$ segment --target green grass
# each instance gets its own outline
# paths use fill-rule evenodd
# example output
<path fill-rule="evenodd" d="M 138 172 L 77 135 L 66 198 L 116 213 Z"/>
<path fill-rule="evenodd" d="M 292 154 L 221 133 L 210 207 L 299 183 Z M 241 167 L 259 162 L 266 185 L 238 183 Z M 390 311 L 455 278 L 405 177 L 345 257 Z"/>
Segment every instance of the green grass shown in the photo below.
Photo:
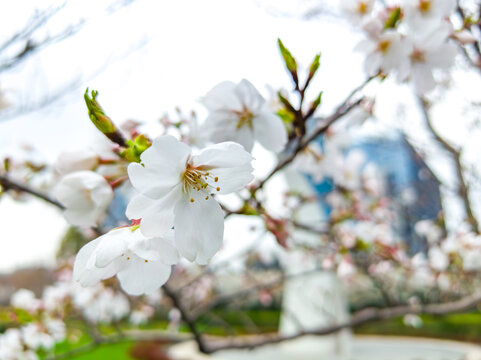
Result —
<path fill-rule="evenodd" d="M 76 360 L 108 360 L 112 359 L 119 360 L 130 360 L 135 359 L 129 355 L 130 349 L 134 344 L 130 342 L 124 342 L 126 343 L 108 344 L 99 345 L 96 349 L 91 351 L 87 353 L 76 356 L 69 357 L 69 359 Z"/>
<path fill-rule="evenodd" d="M 423 324 L 421 328 L 415 328 L 403 325 L 402 317 L 387 320 L 368 323 L 354 329 L 356 334 L 373 334 L 429 337 L 481 343 L 481 313 L 474 312 L 439 316 L 422 315 Z M 276 310 L 246 310 L 241 313 L 237 310 L 223 309 L 215 309 L 212 315 L 206 315 L 201 318 L 198 325 L 202 333 L 220 335 L 239 335 L 254 331 L 267 332 L 273 332 L 277 330 L 279 322 L 280 312 Z M 68 359 L 77 360 L 103 360 L 107 359 L 124 360 L 134 360 L 130 355 L 130 350 L 136 344 L 132 342 L 121 342 L 114 344 L 103 344 L 88 352 L 70 356 Z M 56 354 L 61 354 L 75 349 L 91 342 L 82 325 L 73 322 L 69 324 L 72 334 L 77 333 L 78 339 L 74 344 L 64 342 L 56 346 Z M 164 321 L 157 321 L 144 326 L 144 330 L 155 329 L 165 329 L 168 324 Z M 114 328 L 102 326 L 101 330 L 103 334 L 114 333 Z M 186 327 L 182 326 L 179 331 L 188 331 Z M 125 324 L 123 328 L 128 329 L 132 325 Z M 230 328 L 226 327 L 227 322 Z"/>
<path fill-rule="evenodd" d="M 421 316 L 423 323 L 422 327 L 416 328 L 405 326 L 402 321 L 402 317 L 393 319 L 368 323 L 356 328 L 354 333 L 361 334 L 376 334 L 391 335 L 414 336 L 429 337 L 474 342 L 481 342 L 481 313 L 464 313 L 460 314 L 454 314 L 439 316 L 425 315 Z"/>

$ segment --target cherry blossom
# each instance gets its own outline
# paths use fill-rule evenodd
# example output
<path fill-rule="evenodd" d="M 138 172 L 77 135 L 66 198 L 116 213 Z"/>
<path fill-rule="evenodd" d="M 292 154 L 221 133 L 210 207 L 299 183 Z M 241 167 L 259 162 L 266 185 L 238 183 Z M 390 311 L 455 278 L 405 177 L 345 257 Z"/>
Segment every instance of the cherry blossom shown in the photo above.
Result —
<path fill-rule="evenodd" d="M 455 57 L 457 53 L 457 49 L 455 45 L 446 41 L 451 31 L 450 25 L 444 24 L 427 33 L 413 34 L 406 39 L 410 44 L 411 51 L 410 54 L 410 66 L 404 69 L 405 73 L 399 71 L 398 76 L 400 80 L 404 80 L 408 78 L 413 82 L 416 92 L 420 94 L 423 94 L 433 89 L 436 84 L 433 75 L 433 69 L 448 70 L 454 63 Z"/>
<path fill-rule="evenodd" d="M 373 0 L 341 0 L 340 2 L 341 8 L 346 14 L 349 18 L 356 22 L 360 22 L 368 16 L 369 16 L 373 9 L 375 1 Z"/>
<path fill-rule="evenodd" d="M 24 289 L 18 289 L 12 296 L 10 302 L 13 307 L 23 309 L 31 313 L 34 313 L 39 310 L 42 306 L 42 302 L 38 299 L 36 297 L 32 290 Z"/>
<path fill-rule="evenodd" d="M 127 206 L 126 215 L 131 219 L 141 219 L 140 228 L 145 236 L 160 236 L 174 224 L 175 230 L 175 244 L 181 255 L 200 264 L 205 264 L 219 249 L 223 240 L 224 215 L 213 195 L 230 193 L 240 190 L 253 179 L 251 162 L 252 156 L 243 149 L 241 145 L 233 142 L 226 142 L 209 146 L 194 154 L 189 146 L 166 134 L 155 139 L 151 147 L 141 154 L 142 165 L 135 162 L 129 165 L 128 172 L 131 183 L 140 194 L 136 195 Z"/>
<path fill-rule="evenodd" d="M 74 267 L 74 279 L 84 286 L 91 286 L 102 280 L 116 275 L 123 289 L 128 293 L 134 295 L 146 294 L 156 290 L 167 281 L 171 272 L 171 265 L 177 263 L 178 259 L 177 252 L 173 245 L 173 234 L 171 230 L 162 237 L 145 237 L 137 226 L 115 229 L 90 242 L 81 249 L 77 255 Z"/>
<path fill-rule="evenodd" d="M 74 172 L 78 171 L 87 170 L 93 170 L 99 163 L 99 156 L 95 152 L 91 150 L 85 149 L 86 150 L 71 151 L 67 151 L 63 152 L 59 155 L 55 164 L 55 168 L 59 174 L 64 175 Z"/>
<path fill-rule="evenodd" d="M 434 27 L 438 26 L 440 22 L 450 15 L 454 11 L 456 4 L 456 0 L 406 0 L 403 6 L 404 12 L 404 19 L 412 29 L 412 30 L 416 32 L 431 31 Z"/>
<path fill-rule="evenodd" d="M 365 71 L 371 76 L 375 75 L 380 70 L 386 73 L 397 72 L 404 74 L 409 65 L 409 56 L 410 46 L 403 39 L 401 34 L 395 30 L 386 30 L 377 37 L 361 41 L 356 47 L 357 50 L 364 52 L 367 56 L 364 63 Z"/>
<path fill-rule="evenodd" d="M 65 206 L 64 215 L 69 223 L 76 225 L 94 226 L 98 224 L 114 197 L 114 193 L 111 187 L 105 179 L 105 178 L 98 174 L 90 171 L 78 171 L 67 175 L 62 178 L 54 191 L 55 196 L 61 204 Z"/>
<path fill-rule="evenodd" d="M 207 138 L 216 143 L 230 140 L 240 143 L 247 151 L 251 151 L 255 140 L 267 149 L 276 152 L 282 151 L 287 141 L 287 133 L 282 121 L 270 108 L 263 97 L 249 81 L 243 79 L 238 84 L 228 81 L 218 84 L 203 97 L 202 102 L 210 112 L 204 124 L 207 131 Z"/>
<path fill-rule="evenodd" d="M 3 360 L 16 360 L 20 359 L 25 360 L 37 360 L 38 358 L 34 351 L 24 346 L 21 330 L 14 328 L 8 328 L 4 333 L 0 335 L 0 358 Z"/>

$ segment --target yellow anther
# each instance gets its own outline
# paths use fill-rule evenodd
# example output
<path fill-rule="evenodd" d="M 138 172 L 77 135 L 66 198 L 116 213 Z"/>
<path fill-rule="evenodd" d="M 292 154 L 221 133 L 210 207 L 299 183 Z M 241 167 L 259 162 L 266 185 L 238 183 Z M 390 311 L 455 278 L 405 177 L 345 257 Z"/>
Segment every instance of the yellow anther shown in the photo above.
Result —
<path fill-rule="evenodd" d="M 145 263 L 149 262 L 147 261 L 149 260 L 144 260 Z"/>
<path fill-rule="evenodd" d="M 216 182 L 218 182 L 218 177 L 215 177 L 214 180 Z"/>
<path fill-rule="evenodd" d="M 211 173 L 207 172 L 206 171 L 205 176 L 209 176 L 210 174 Z"/>
<path fill-rule="evenodd" d="M 130 260 L 130 257 L 127 257 L 126 260 Z"/>
<path fill-rule="evenodd" d="M 190 202 L 193 203 L 194 202 L 194 198 L 190 198 Z"/>
<path fill-rule="evenodd" d="M 219 191 L 220 191 L 220 187 L 217 187 L 216 190 Z"/>
<path fill-rule="evenodd" d="M 208 200 L 209 198 L 208 194 L 205 198 L 205 200 Z"/>

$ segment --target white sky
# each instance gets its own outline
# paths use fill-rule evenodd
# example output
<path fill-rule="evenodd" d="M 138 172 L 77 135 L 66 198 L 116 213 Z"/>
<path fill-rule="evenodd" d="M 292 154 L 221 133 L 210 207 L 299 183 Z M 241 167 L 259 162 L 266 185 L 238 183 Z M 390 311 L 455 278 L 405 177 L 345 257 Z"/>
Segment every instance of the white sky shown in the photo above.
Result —
<path fill-rule="evenodd" d="M 50 25 L 54 29 L 84 16 L 90 19 L 82 30 L 71 39 L 47 49 L 30 61 L 7 74 L 0 75 L 0 84 L 13 102 L 24 102 L 68 83 L 70 79 L 83 75 L 89 79 L 53 106 L 0 124 L 0 155 L 17 154 L 19 146 L 26 143 L 31 144 L 39 151 L 37 156 L 53 160 L 62 150 L 79 148 L 91 140 L 94 129 L 87 116 L 83 96 L 86 87 L 100 91 L 99 100 L 106 111 L 117 123 L 131 118 L 153 124 L 165 111 L 171 111 L 178 105 L 187 112 L 194 107 L 202 115 L 204 109 L 195 101 L 218 83 L 225 80 L 237 81 L 247 77 L 267 98 L 266 83 L 276 89 L 282 87 L 287 88 L 291 85 L 279 55 L 276 41 L 279 36 L 299 61 L 306 68 L 316 53 L 322 51 L 321 69 L 311 89 L 324 91 L 322 112 L 327 113 L 364 79 L 361 54 L 351 51 L 361 38 L 360 34 L 334 18 L 325 18 L 309 21 L 288 17 L 275 17 L 258 3 L 277 4 L 273 1 L 251 0 L 180 0 L 174 1 L 140 0 L 108 17 L 103 10 L 107 1 L 85 0 L 71 0 L 61 17 Z M 66 224 L 56 211 L 37 202 L 33 205 L 18 205 L 2 198 L 0 205 L 0 216 L 3 231 L 0 240 L 0 271 L 32 263 L 52 263 L 52 252 Z M 20 27 L 36 6 L 40 8 L 53 1 L 21 1 L 0 3 L 0 39 L 12 33 L 12 29 Z M 397 108 L 385 106 L 378 109 L 384 118 L 392 118 Z M 292 2 L 277 3 L 286 11 L 292 9 Z M 101 73 L 93 77 L 101 69 Z"/>

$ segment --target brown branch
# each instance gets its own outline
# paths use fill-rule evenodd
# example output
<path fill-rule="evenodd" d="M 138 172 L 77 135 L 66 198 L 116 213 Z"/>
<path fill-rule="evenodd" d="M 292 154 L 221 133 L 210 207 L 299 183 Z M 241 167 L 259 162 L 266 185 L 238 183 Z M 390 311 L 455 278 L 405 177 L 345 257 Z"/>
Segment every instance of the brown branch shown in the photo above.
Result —
<path fill-rule="evenodd" d="M 164 292 L 172 301 L 174 307 L 178 309 L 181 315 L 182 320 L 184 321 L 193 335 L 199 349 L 203 353 L 208 353 L 209 349 L 207 347 L 203 338 L 196 325 L 196 319 L 191 317 L 180 300 L 178 294 L 174 291 L 166 284 L 163 287 Z"/>
<path fill-rule="evenodd" d="M 0 185 L 5 192 L 10 190 L 22 192 L 30 194 L 51 204 L 61 209 L 66 208 L 62 204 L 44 194 L 32 189 L 25 185 L 12 180 L 3 175 L 0 175 Z"/>
<path fill-rule="evenodd" d="M 478 232 L 479 230 L 479 225 L 473 211 L 469 195 L 469 188 L 464 175 L 461 159 L 461 150 L 457 149 L 439 134 L 432 124 L 429 112 L 429 102 L 425 99 L 419 98 L 424 119 L 429 130 L 439 144 L 447 151 L 451 154 L 455 164 L 456 175 L 458 180 L 458 194 L 462 199 L 468 223 L 469 223 L 473 231 Z"/>
<path fill-rule="evenodd" d="M 329 225 L 327 224 L 322 225 L 324 226 L 314 226 L 307 224 L 301 223 L 297 221 L 293 220 L 291 220 L 291 224 L 297 228 L 306 231 L 310 232 L 315 234 L 324 235 L 329 233 Z"/>
<path fill-rule="evenodd" d="M 317 329 L 304 331 L 291 335 L 284 336 L 280 335 L 270 335 L 246 339 L 238 339 L 227 341 L 219 341 L 209 347 L 209 354 L 220 350 L 235 349 L 251 349 L 269 344 L 274 344 L 296 339 L 308 335 L 314 335 L 318 336 L 331 334 L 347 328 L 352 328 L 372 321 L 388 319 L 409 314 L 424 314 L 439 315 L 465 311 L 474 308 L 477 304 L 481 302 L 481 293 L 476 293 L 456 301 L 442 304 L 414 305 L 399 306 L 380 309 L 378 308 L 366 308 L 353 314 L 350 321 Z"/>

